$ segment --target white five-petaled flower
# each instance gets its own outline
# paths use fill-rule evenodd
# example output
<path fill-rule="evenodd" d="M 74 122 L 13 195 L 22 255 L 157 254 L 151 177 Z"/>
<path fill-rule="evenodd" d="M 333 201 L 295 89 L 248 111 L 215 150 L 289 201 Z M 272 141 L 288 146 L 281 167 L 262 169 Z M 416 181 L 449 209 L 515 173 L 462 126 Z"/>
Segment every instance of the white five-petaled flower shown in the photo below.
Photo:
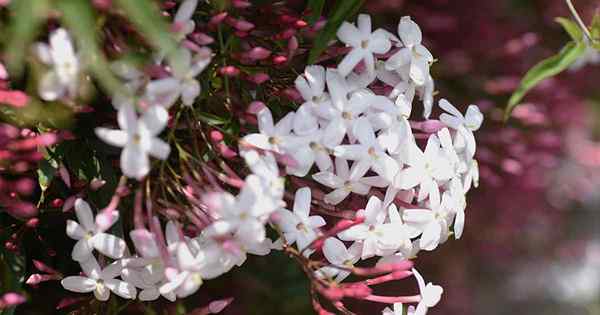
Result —
<path fill-rule="evenodd" d="M 418 231 L 412 237 L 418 236 L 421 233 L 420 242 L 420 248 L 429 251 L 434 250 L 441 243 L 447 240 L 449 233 L 449 222 L 452 216 L 451 209 L 454 206 L 452 197 L 450 192 L 446 190 L 443 194 L 441 202 L 439 193 L 431 193 L 429 197 L 429 209 L 407 209 L 403 211 L 403 219 L 407 226 L 411 227 L 411 231 Z"/>
<path fill-rule="evenodd" d="M 157 137 L 167 124 L 169 115 L 165 109 L 157 106 L 153 106 L 146 110 L 138 120 L 135 110 L 132 106 L 122 106 L 118 112 L 118 123 L 121 130 L 116 130 L 99 127 L 95 130 L 98 137 L 109 144 L 123 148 L 120 161 L 121 169 L 126 176 L 138 179 L 143 178 L 150 170 L 149 154 L 159 159 L 163 160 L 167 158 L 170 152 L 169 145 Z"/>
<path fill-rule="evenodd" d="M 343 145 L 335 147 L 334 152 L 334 156 L 355 161 L 356 165 L 350 175 L 351 178 L 361 178 L 370 168 L 381 177 L 391 182 L 397 174 L 399 169 L 398 162 L 389 156 L 379 142 L 380 140 L 375 137 L 375 133 L 367 118 L 362 117 L 357 120 L 352 131 L 359 140 L 359 144 Z"/>
<path fill-rule="evenodd" d="M 191 106 L 202 90 L 200 84 L 196 78 L 211 62 L 211 50 L 207 48 L 203 48 L 197 53 L 192 56 L 191 51 L 183 47 L 179 51 L 177 64 L 173 65 L 173 77 L 169 77 L 152 81 L 146 87 L 146 93 L 145 97 L 150 104 L 157 106 L 162 106 L 167 108 L 173 105 L 180 95 L 184 105 Z"/>
<path fill-rule="evenodd" d="M 407 239 L 405 230 L 399 222 L 391 222 L 385 223 L 387 216 L 385 206 L 378 197 L 372 196 L 369 200 L 364 210 L 360 210 L 357 214 L 365 217 L 365 221 L 346 230 L 338 234 L 339 238 L 344 241 L 353 241 L 362 243 L 362 249 L 361 258 L 366 259 L 376 255 L 381 256 L 391 255 L 403 245 Z"/>
<path fill-rule="evenodd" d="M 276 124 L 274 124 L 272 114 L 269 108 L 265 107 L 257 113 L 258 127 L 260 133 L 256 133 L 248 135 L 243 138 L 245 142 L 258 148 L 264 150 L 272 151 L 278 153 L 285 153 L 290 141 L 294 136 L 290 134 L 293 126 L 294 113 L 292 112 L 288 114 Z"/>
<path fill-rule="evenodd" d="M 297 189 L 294 200 L 293 212 L 286 209 L 277 210 L 276 214 L 275 223 L 280 227 L 284 235 L 285 241 L 290 245 L 296 242 L 298 249 L 302 250 L 305 249 L 310 243 L 316 239 L 318 235 L 316 229 L 325 225 L 326 223 L 321 216 L 309 216 L 310 212 L 311 198 L 311 190 L 307 187 Z"/>
<path fill-rule="evenodd" d="M 61 280 L 61 283 L 64 288 L 70 291 L 82 293 L 94 292 L 95 299 L 102 301 L 106 301 L 109 299 L 111 290 L 115 294 L 126 299 L 135 299 L 137 292 L 135 286 L 127 282 L 115 278 L 120 275 L 122 265 L 120 261 L 116 261 L 105 268 L 101 270 L 95 258 L 93 256 L 88 260 L 80 264 L 87 277 L 79 276 L 70 276 Z"/>
<path fill-rule="evenodd" d="M 331 150 L 322 144 L 324 133 L 322 130 L 318 130 L 310 134 L 309 134 L 292 138 L 288 138 L 289 144 L 293 144 L 293 146 L 289 146 L 289 152 L 293 157 L 297 165 L 290 165 L 286 167 L 287 173 L 296 176 L 301 177 L 306 176 L 315 162 L 320 171 L 326 171 L 332 168 L 331 154 Z M 294 116 L 297 118 L 298 114 Z"/>
<path fill-rule="evenodd" d="M 49 101 L 53 101 L 65 96 L 68 97 L 74 97 L 77 92 L 80 69 L 80 63 L 74 49 L 71 38 L 65 29 L 60 28 L 50 33 L 50 45 L 39 43 L 36 48 L 37 54 L 41 61 L 47 65 L 53 68 L 43 76 L 38 87 L 38 91 L 42 99 Z"/>
<path fill-rule="evenodd" d="M 403 189 L 408 189 L 419 186 L 418 201 L 422 201 L 428 196 L 432 194 L 437 194 L 439 200 L 439 186 L 437 182 L 450 179 L 453 173 L 450 163 L 444 156 L 439 139 L 435 134 L 429 137 L 424 153 L 414 142 L 409 148 L 408 158 L 405 162 L 409 167 L 400 171 L 396 177 L 393 186 Z"/>
<path fill-rule="evenodd" d="M 315 118 L 315 112 L 323 108 L 328 108 L 332 105 L 329 95 L 325 90 L 326 76 L 324 66 L 312 65 L 306 67 L 304 73 L 298 76 L 295 82 L 295 87 L 300 93 L 305 102 L 299 107 L 294 118 L 293 127 L 295 134 L 302 136 L 314 133 L 319 128 L 317 116 Z"/>
<path fill-rule="evenodd" d="M 318 272 L 327 277 L 335 277 L 335 281 L 339 283 L 341 282 L 351 274 L 351 270 L 346 270 L 335 267 L 340 267 L 349 269 L 353 268 L 354 264 L 358 262 L 360 258 L 362 250 L 362 244 L 356 242 L 347 249 L 343 242 L 336 238 L 330 237 L 325 240 L 322 250 L 325 257 L 329 263 L 334 266 L 327 266 L 320 268 Z"/>
<path fill-rule="evenodd" d="M 441 99 L 438 104 L 443 110 L 447 112 L 440 115 L 440 120 L 449 127 L 456 130 L 461 137 L 455 137 L 455 145 L 458 150 L 465 150 L 468 156 L 471 158 L 475 155 L 476 146 L 475 139 L 473 132 L 479 129 L 484 119 L 483 115 L 476 105 L 470 105 L 467 110 L 466 114 L 464 115 L 455 107 L 445 99 Z"/>
<path fill-rule="evenodd" d="M 162 285 L 159 289 L 159 293 L 164 295 L 173 292 L 180 298 L 184 298 L 196 292 L 203 283 L 203 279 L 211 277 L 212 273 L 208 259 L 203 252 L 200 252 L 196 255 L 191 251 L 189 246 L 183 242 L 177 245 L 176 258 L 178 269 L 176 274 L 172 275 L 168 282 Z"/>
<path fill-rule="evenodd" d="M 443 287 L 429 283 L 425 284 L 425 282 L 423 278 L 417 270 L 413 268 L 412 272 L 416 279 L 420 290 L 421 300 L 418 304 L 416 309 L 413 315 L 425 315 L 430 307 L 434 307 L 440 300 L 443 293 Z"/>
<path fill-rule="evenodd" d="M 375 59 L 374 54 L 385 54 L 391 49 L 391 43 L 386 32 L 380 29 L 372 32 L 371 19 L 369 15 L 361 14 L 358 17 L 356 26 L 345 21 L 338 30 L 337 35 L 340 40 L 348 46 L 353 48 L 338 65 L 338 69 L 343 76 L 347 76 L 359 62 L 364 61 L 368 72 L 374 73 Z"/>
<path fill-rule="evenodd" d="M 105 230 L 114 224 L 118 219 L 118 211 L 112 211 L 109 224 L 105 224 L 102 229 L 94 220 L 94 216 L 88 203 L 81 199 L 77 199 L 75 203 L 75 212 L 78 219 L 79 223 L 72 220 L 67 220 L 66 231 L 67 235 L 77 241 L 72 252 L 72 259 L 79 262 L 86 261 L 91 258 L 93 249 L 97 250 L 102 254 L 111 258 L 116 259 L 121 258 L 125 252 L 126 246 L 125 242 L 121 239 L 111 234 L 105 233 Z"/>
<path fill-rule="evenodd" d="M 421 44 L 422 40 L 422 34 L 418 25 L 409 17 L 405 15 L 400 21 L 398 28 L 398 34 L 404 46 L 386 61 L 386 68 L 397 71 L 404 77 L 410 78 L 417 86 L 421 86 L 425 84 L 429 76 L 429 66 L 433 61 L 433 57 L 426 47 Z"/>
<path fill-rule="evenodd" d="M 324 201 L 329 204 L 336 205 L 342 201 L 352 192 L 361 195 L 365 195 L 370 191 L 370 186 L 362 182 L 361 183 L 362 176 L 356 177 L 351 177 L 352 169 L 349 168 L 347 160 L 337 157 L 335 160 L 335 174 L 331 171 L 326 171 L 317 173 L 312 176 L 314 180 L 334 190 L 324 196 Z M 355 168 L 358 164 L 354 162 L 352 168 Z"/>

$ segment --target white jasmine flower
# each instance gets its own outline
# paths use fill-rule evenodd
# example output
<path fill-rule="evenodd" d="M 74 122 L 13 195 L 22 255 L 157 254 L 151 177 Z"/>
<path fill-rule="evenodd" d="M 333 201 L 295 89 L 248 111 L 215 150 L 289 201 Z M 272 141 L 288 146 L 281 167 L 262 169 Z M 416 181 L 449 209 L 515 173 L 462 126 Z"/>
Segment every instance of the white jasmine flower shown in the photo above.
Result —
<path fill-rule="evenodd" d="M 379 109 L 380 111 L 369 115 L 368 117 L 374 128 L 383 129 L 379 137 L 383 146 L 392 154 L 398 154 L 403 149 L 409 146 L 414 139 L 411 127 L 408 119 L 411 114 L 411 105 L 402 93 L 396 100 L 395 104 L 390 102 L 381 102 L 373 106 L 374 109 Z"/>
<path fill-rule="evenodd" d="M 276 212 L 277 218 L 275 222 L 281 229 L 288 244 L 298 243 L 297 244 L 298 249 L 302 250 L 308 246 L 313 241 L 318 237 L 316 229 L 325 225 L 326 223 L 324 219 L 320 216 L 310 216 L 311 192 L 308 187 L 297 189 L 294 200 L 293 212 L 286 209 L 281 209 Z"/>
<path fill-rule="evenodd" d="M 476 189 L 479 185 L 479 169 L 478 162 L 474 159 L 472 159 L 466 162 L 465 161 L 466 167 L 466 173 L 464 178 L 463 187 L 465 193 L 469 191 L 473 185 Z"/>
<path fill-rule="evenodd" d="M 41 98 L 47 101 L 53 101 L 63 97 L 74 97 L 77 92 L 80 69 L 80 63 L 74 49 L 71 38 L 65 29 L 60 28 L 50 33 L 50 46 L 43 43 L 37 44 L 37 54 L 41 61 L 47 65 L 53 68 L 43 76 L 38 87 L 38 92 Z"/>
<path fill-rule="evenodd" d="M 214 277 L 213 271 L 208 259 L 202 251 L 196 257 L 191 251 L 187 244 L 183 243 L 180 243 L 177 248 L 176 260 L 179 271 L 176 275 L 172 276 L 169 281 L 162 285 L 159 289 L 160 294 L 168 294 L 171 292 L 175 292 L 178 298 L 184 298 L 191 295 L 197 291 L 203 283 L 203 279 L 212 278 Z"/>
<path fill-rule="evenodd" d="M 67 235 L 73 239 L 78 240 L 72 251 L 72 259 L 79 262 L 88 260 L 92 255 L 93 248 L 97 250 L 104 255 L 112 258 L 117 259 L 122 257 L 126 248 L 126 244 L 122 239 L 110 234 L 104 232 L 118 220 L 119 211 L 113 211 L 110 219 L 110 223 L 103 228 L 96 224 L 94 218 L 92 211 L 88 203 L 81 199 L 75 200 L 75 212 L 78 219 L 79 223 L 72 220 L 67 220 L 66 231 Z"/>
<path fill-rule="evenodd" d="M 352 131 L 354 123 L 361 114 L 366 111 L 372 102 L 375 95 L 371 92 L 366 90 L 362 90 L 354 93 L 350 93 L 350 89 L 346 80 L 341 76 L 337 70 L 332 69 L 328 69 L 326 75 L 327 84 L 333 106 L 326 107 L 322 107 L 317 111 L 329 121 L 324 133 L 323 144 L 330 148 L 337 146 L 343 141 L 345 135 L 347 135 L 351 142 L 355 142 L 355 137 Z"/>
<path fill-rule="evenodd" d="M 198 0 L 184 0 L 180 5 L 176 13 L 174 20 L 174 24 L 178 27 L 178 31 L 176 33 L 178 39 L 183 39 L 189 34 L 193 32 L 195 28 L 195 23 L 192 19 L 193 15 L 198 4 Z"/>
<path fill-rule="evenodd" d="M 146 87 L 146 97 L 148 102 L 153 105 L 162 106 L 168 108 L 173 105 L 180 95 L 184 105 L 191 106 L 202 90 L 200 84 L 196 78 L 211 62 L 211 53 L 210 49 L 206 48 L 192 56 L 191 51 L 185 48 L 180 48 L 178 61 L 172 70 L 174 76 L 152 81 Z"/>
<path fill-rule="evenodd" d="M 424 153 L 416 144 L 410 145 L 408 158 L 405 162 L 410 166 L 400 171 L 393 184 L 403 189 L 408 189 L 419 186 L 418 200 L 421 201 L 431 194 L 437 194 L 439 197 L 439 189 L 437 181 L 449 180 L 452 176 L 453 172 L 449 162 L 444 156 L 440 146 L 440 142 L 436 135 L 430 135 Z"/>
<path fill-rule="evenodd" d="M 448 209 L 452 207 L 452 198 L 449 192 L 444 192 L 441 202 L 440 201 L 439 192 L 430 194 L 429 201 L 429 207 L 432 209 L 405 209 L 403 212 L 403 221 L 413 230 L 420 231 L 416 233 L 422 233 L 420 239 L 420 246 L 422 250 L 432 251 L 440 244 L 447 240 L 449 232 L 449 220 L 451 220 L 451 214 Z"/>
<path fill-rule="evenodd" d="M 440 300 L 444 289 L 440 286 L 429 283 L 425 284 L 425 282 L 423 278 L 417 270 L 413 268 L 412 272 L 416 279 L 420 290 L 421 300 L 418 304 L 416 309 L 413 315 L 425 315 L 430 307 L 434 307 Z"/>
<path fill-rule="evenodd" d="M 454 129 L 462 136 L 455 139 L 455 145 L 460 149 L 464 148 L 470 157 L 474 156 L 476 148 L 475 138 L 473 132 L 479 129 L 483 121 L 483 115 L 476 105 L 470 105 L 467 110 L 466 115 L 463 116 L 455 107 L 446 100 L 443 99 L 439 101 L 439 105 L 443 110 L 447 112 L 440 115 L 440 120 L 449 127 Z"/>
<path fill-rule="evenodd" d="M 361 178 L 370 168 L 383 178 L 390 182 L 394 179 L 399 169 L 398 163 L 386 153 L 385 149 L 379 144 L 379 140 L 377 139 L 369 121 L 365 118 L 359 118 L 355 124 L 353 132 L 359 140 L 360 144 L 348 145 L 343 145 L 337 146 L 334 150 L 334 156 L 356 161 L 357 166 L 353 168 L 353 172 L 351 172 L 350 177 L 355 178 Z"/>
<path fill-rule="evenodd" d="M 301 136 L 314 133 L 319 128 L 317 119 L 313 114 L 321 108 L 329 108 L 331 105 L 329 94 L 325 92 L 325 85 L 326 81 L 325 68 L 317 65 L 306 66 L 304 73 L 295 79 L 295 86 L 305 101 L 298 109 L 294 118 L 294 131 L 297 135 Z"/>
<path fill-rule="evenodd" d="M 341 241 L 333 237 L 325 239 L 322 250 L 324 255 L 328 262 L 334 266 L 342 267 L 350 269 L 354 268 L 354 264 L 358 262 L 361 256 L 362 248 L 362 244 L 356 242 L 348 248 Z M 318 272 L 327 277 L 335 277 L 335 281 L 339 283 L 341 282 L 351 274 L 351 271 L 329 266 L 327 266 L 320 269 Z"/>
<path fill-rule="evenodd" d="M 336 174 L 330 171 L 320 172 L 311 176 L 316 181 L 330 188 L 334 189 L 333 191 L 325 195 L 324 200 L 327 204 L 337 205 L 342 201 L 352 192 L 361 195 L 365 195 L 370 191 L 370 186 L 361 182 L 362 176 L 354 177 L 349 176 L 354 172 L 349 168 L 347 160 L 337 157 L 335 159 L 335 168 Z M 355 162 L 351 168 L 355 168 L 359 165 Z"/>
<path fill-rule="evenodd" d="M 127 282 L 115 279 L 121 272 L 122 266 L 120 261 L 115 262 L 101 270 L 95 258 L 90 256 L 90 259 L 82 264 L 82 268 L 88 277 L 78 276 L 70 276 L 61 280 L 61 285 L 66 289 L 70 291 L 82 293 L 94 292 L 95 299 L 102 301 L 106 301 L 109 299 L 111 290 L 115 294 L 126 299 L 135 299 L 137 293 L 134 285 Z"/>
<path fill-rule="evenodd" d="M 290 112 L 276 124 L 274 124 L 272 115 L 270 109 L 266 107 L 257 112 L 257 116 L 259 133 L 250 134 L 244 137 L 243 141 L 256 147 L 263 150 L 271 151 L 282 154 L 286 153 L 286 149 L 290 146 L 289 142 L 295 137 L 291 133 L 293 125 L 294 113 Z"/>
<path fill-rule="evenodd" d="M 291 155 L 298 165 L 293 166 L 287 166 L 286 170 L 288 174 L 300 177 L 306 176 L 315 162 L 320 171 L 326 171 L 332 168 L 331 154 L 331 150 L 325 147 L 322 143 L 324 134 L 322 130 L 318 130 L 313 133 L 303 136 L 299 136 L 294 139 L 290 139 L 292 145 L 289 150 Z M 298 113 L 296 113 L 295 118 L 299 118 Z"/>
<path fill-rule="evenodd" d="M 374 54 L 385 54 L 391 49 L 391 43 L 389 38 L 383 30 L 377 30 L 372 32 L 371 20 L 370 15 L 360 14 L 357 19 L 357 26 L 356 26 L 345 21 L 338 30 L 337 35 L 340 40 L 348 46 L 352 47 L 352 49 L 339 64 L 338 68 L 342 76 L 347 76 L 359 62 L 364 61 L 368 71 L 372 73 L 374 72 L 375 59 Z"/>
<path fill-rule="evenodd" d="M 109 144 L 123 148 L 120 161 L 121 165 L 121 169 L 125 175 L 139 180 L 149 173 L 150 169 L 150 163 L 148 157 L 150 155 L 162 160 L 166 159 L 171 151 L 169 145 L 156 136 L 166 127 L 168 120 L 168 113 L 164 108 L 156 106 L 151 107 L 138 119 L 133 107 L 129 106 L 122 106 L 118 112 L 118 122 L 121 130 L 114 130 L 100 127 L 95 130 L 98 137 Z"/>
<path fill-rule="evenodd" d="M 424 85 L 429 77 L 429 66 L 433 61 L 433 57 L 426 47 L 421 44 L 422 40 L 422 34 L 418 25 L 409 17 L 406 16 L 401 18 L 398 28 L 398 34 L 404 45 L 405 46 L 387 60 L 386 67 L 390 70 L 395 70 L 407 73 L 411 80 L 418 86 Z"/>
<path fill-rule="evenodd" d="M 367 259 L 375 255 L 384 256 L 392 254 L 408 240 L 405 231 L 398 222 L 393 222 L 385 223 L 387 215 L 384 204 L 377 197 L 373 196 L 368 201 L 367 205 L 364 210 L 360 210 L 356 213 L 365 217 L 365 221 L 346 230 L 338 234 L 339 238 L 344 241 L 353 241 L 362 243 L 362 248 L 361 259 Z"/>

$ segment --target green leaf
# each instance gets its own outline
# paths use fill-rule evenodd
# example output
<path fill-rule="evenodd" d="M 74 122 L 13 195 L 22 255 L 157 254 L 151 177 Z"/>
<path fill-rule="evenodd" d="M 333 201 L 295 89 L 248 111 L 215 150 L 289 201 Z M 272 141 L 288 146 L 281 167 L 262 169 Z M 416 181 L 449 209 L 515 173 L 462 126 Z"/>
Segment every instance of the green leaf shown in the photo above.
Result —
<path fill-rule="evenodd" d="M 556 55 L 542 61 L 529 70 L 522 80 L 518 88 L 511 97 L 505 110 L 504 117 L 506 122 L 514 109 L 528 92 L 542 81 L 558 74 L 565 70 L 585 52 L 586 46 L 582 43 L 570 42 Z"/>
<path fill-rule="evenodd" d="M 169 30 L 170 26 L 164 17 L 160 14 L 160 10 L 153 1 L 143 0 L 118 0 L 114 1 L 125 11 L 125 14 L 130 20 L 158 51 L 162 55 L 167 57 L 170 65 L 176 69 L 181 62 L 177 57 L 178 44 L 173 35 Z"/>
<path fill-rule="evenodd" d="M 317 59 L 326 49 L 329 43 L 336 35 L 338 29 L 345 20 L 354 15 L 366 0 L 338 0 L 336 6 L 328 18 L 328 20 L 323 30 L 319 34 L 315 40 L 314 45 L 309 54 L 309 64 L 314 64 Z"/>
<path fill-rule="evenodd" d="M 563 28 L 575 42 L 581 42 L 583 39 L 584 34 L 583 33 L 581 29 L 577 23 L 571 20 L 566 18 L 559 17 L 555 19 L 555 21 L 560 24 Z"/>
<path fill-rule="evenodd" d="M 52 165 L 48 160 L 44 159 L 39 163 L 39 167 L 37 171 L 39 185 L 42 191 L 43 192 L 47 190 L 57 171 L 57 167 Z"/>
<path fill-rule="evenodd" d="M 600 13 L 598 13 L 594 15 L 592 22 L 590 26 L 590 30 L 591 36 L 593 40 L 593 47 L 598 50 L 600 50 Z"/>
<path fill-rule="evenodd" d="M 49 0 L 19 0 L 12 2 L 10 9 L 11 15 L 11 20 L 8 29 L 8 41 L 4 47 L 7 49 L 5 54 L 7 65 L 13 76 L 19 76 L 23 69 L 23 61 L 29 50 L 30 45 L 37 35 L 41 25 L 45 20 L 50 8 Z"/>
<path fill-rule="evenodd" d="M 94 14 L 94 10 L 89 1 L 71 0 L 62 0 L 57 3 L 63 14 L 62 18 L 64 22 L 76 39 L 80 50 L 84 59 L 85 65 L 89 68 L 103 88 L 112 94 L 124 91 L 121 83 L 111 71 L 107 60 L 98 44 L 96 21 Z"/>
<path fill-rule="evenodd" d="M 317 22 L 321 15 L 324 7 L 325 1 L 326 0 L 308 0 L 307 6 L 306 8 L 310 13 L 310 14 L 307 19 L 307 21 L 310 25 L 314 25 Z"/>

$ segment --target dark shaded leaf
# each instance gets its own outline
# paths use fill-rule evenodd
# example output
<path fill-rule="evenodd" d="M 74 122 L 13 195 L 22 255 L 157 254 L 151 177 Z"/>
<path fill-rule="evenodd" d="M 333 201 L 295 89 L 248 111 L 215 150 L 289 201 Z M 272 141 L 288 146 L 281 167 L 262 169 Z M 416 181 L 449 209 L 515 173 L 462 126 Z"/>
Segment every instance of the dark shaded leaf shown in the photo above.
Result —
<path fill-rule="evenodd" d="M 307 19 L 307 21 L 310 25 L 314 25 L 317 22 L 321 15 L 325 4 L 325 0 L 309 0 L 306 8 L 310 13 L 310 14 Z"/>
<path fill-rule="evenodd" d="M 315 39 L 313 47 L 310 52 L 308 62 L 309 64 L 313 64 L 328 46 L 330 41 L 335 38 L 338 29 L 343 22 L 357 12 L 364 2 L 364 0 L 340 0 L 329 16 L 327 23 L 324 28 Z"/>

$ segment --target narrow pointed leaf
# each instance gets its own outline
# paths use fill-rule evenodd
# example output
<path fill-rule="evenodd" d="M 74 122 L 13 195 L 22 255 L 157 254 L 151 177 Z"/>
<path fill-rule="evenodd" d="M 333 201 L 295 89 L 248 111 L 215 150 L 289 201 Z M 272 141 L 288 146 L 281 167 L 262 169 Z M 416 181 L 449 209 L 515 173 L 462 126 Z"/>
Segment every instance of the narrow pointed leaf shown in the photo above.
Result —
<path fill-rule="evenodd" d="M 560 73 L 568 68 L 572 64 L 585 52 L 586 46 L 581 43 L 570 42 L 556 55 L 542 61 L 532 68 L 530 69 L 522 80 L 518 88 L 511 97 L 505 110 L 504 119 L 508 120 L 513 110 L 521 101 L 528 92 L 544 80 Z"/>

